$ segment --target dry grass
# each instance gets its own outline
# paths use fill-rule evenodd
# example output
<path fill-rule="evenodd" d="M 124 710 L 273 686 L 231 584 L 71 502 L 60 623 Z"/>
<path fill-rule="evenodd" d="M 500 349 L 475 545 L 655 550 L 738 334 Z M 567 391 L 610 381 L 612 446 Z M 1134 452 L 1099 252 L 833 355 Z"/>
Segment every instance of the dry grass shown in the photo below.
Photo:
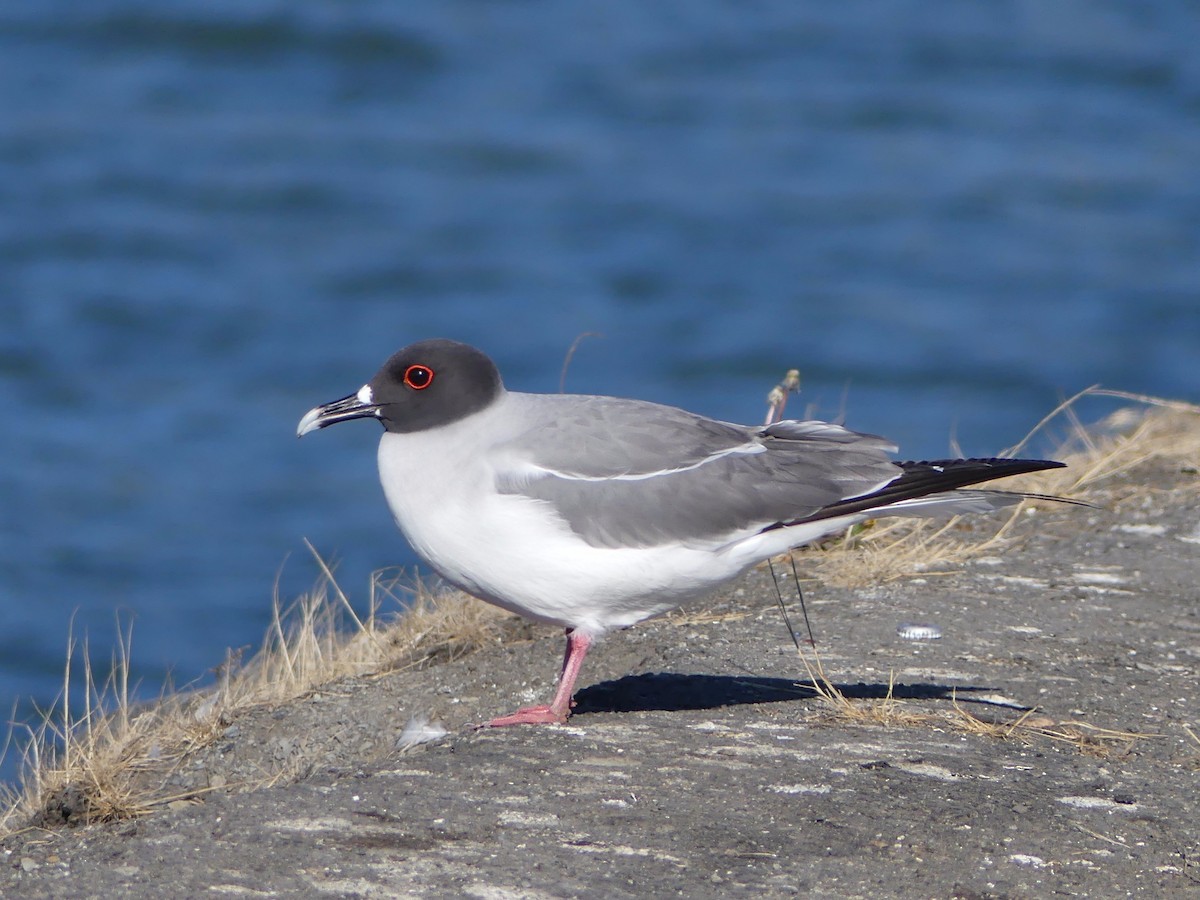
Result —
<path fill-rule="evenodd" d="M 126 818 L 174 803 L 192 802 L 198 791 L 174 797 L 144 788 L 146 769 L 166 770 L 217 739 L 234 716 L 253 707 L 285 703 L 335 679 L 420 667 L 455 658 L 500 641 L 512 631 L 514 616 L 458 593 L 432 593 L 419 584 L 403 586 L 398 578 L 372 580 L 368 616 L 357 616 L 326 564 L 317 557 L 323 574 L 315 589 L 284 609 L 276 600 L 273 622 L 260 650 L 246 663 L 231 654 L 219 669 L 216 687 L 167 695 L 148 705 L 132 700 L 129 683 L 130 631 L 124 630 L 107 680 L 96 680 L 84 645 L 81 685 L 72 678 L 77 643 L 70 644 L 60 698 L 38 726 L 24 728 L 24 783 L 0 799 L 0 835 L 15 829 Z M 1072 399 L 1054 412 L 1072 424 L 1074 448 L 1065 456 L 1072 468 L 1022 476 L 1020 489 L 1085 498 L 1102 488 L 1118 499 L 1123 488 L 1113 479 L 1138 465 L 1159 460 L 1200 469 L 1200 407 L 1092 390 Z M 863 528 L 814 552 L 817 573 L 823 580 L 852 585 L 885 581 L 916 573 L 931 576 L 1013 539 L 1025 510 L 1041 501 L 1029 501 L 1017 509 L 998 530 L 983 537 L 956 520 L 942 525 L 919 520 Z M 1029 715 L 1008 723 L 990 723 L 957 707 L 951 715 L 913 712 L 890 693 L 883 700 L 857 701 L 846 698 L 826 677 L 818 658 L 808 671 L 831 718 L 863 724 L 946 727 L 1001 738 L 1041 737 L 1070 742 L 1087 752 L 1109 752 L 1141 736 L 1076 723 L 1052 723 Z M 1107 395 L 1148 405 L 1147 413 L 1115 413 L 1098 432 L 1079 426 L 1073 405 L 1084 396 Z M 671 619 L 677 624 L 701 624 L 744 615 L 689 613 Z M 391 620 L 377 615 L 383 599 L 398 599 L 406 611 Z M 263 775 L 262 785 L 287 775 L 278 772 Z"/>
<path fill-rule="evenodd" d="M 222 678 L 221 696 L 214 699 L 221 708 L 287 701 L 337 678 L 384 673 L 452 660 L 501 640 L 503 623 L 513 622 L 513 615 L 456 591 L 433 592 L 400 571 L 377 573 L 371 579 L 367 618 L 359 618 L 325 561 L 308 546 L 322 573 L 316 588 L 282 610 L 276 597 L 272 623 L 262 649 L 233 679 Z M 404 611 L 400 616 L 381 620 L 377 614 L 385 599 L 393 601 Z"/>
<path fill-rule="evenodd" d="M 260 650 L 244 664 L 233 654 L 217 669 L 217 685 L 204 690 L 171 694 L 147 705 L 134 702 L 129 687 L 131 631 L 124 629 L 108 679 L 98 680 L 84 645 L 81 673 L 75 673 L 77 642 L 70 642 L 60 697 L 37 726 L 26 726 L 23 744 L 23 783 L 0 799 L 0 836 L 23 827 L 46 827 L 135 817 L 170 804 L 192 801 L 198 791 L 172 797 L 148 786 L 162 781 L 140 777 L 147 771 L 167 772 L 190 754 L 215 742 L 238 714 L 254 707 L 280 705 L 345 676 L 378 674 L 451 660 L 504 639 L 516 617 L 459 592 L 431 592 L 418 582 L 401 585 L 400 576 L 372 578 L 368 617 L 359 617 L 335 581 L 331 569 L 314 553 L 322 572 L 316 587 L 285 609 L 276 601 L 272 622 Z M 377 615 L 383 598 L 393 598 L 405 605 L 403 614 L 387 620 Z M 222 787 L 255 787 L 276 782 L 287 772 L 266 773 L 258 784 Z"/>

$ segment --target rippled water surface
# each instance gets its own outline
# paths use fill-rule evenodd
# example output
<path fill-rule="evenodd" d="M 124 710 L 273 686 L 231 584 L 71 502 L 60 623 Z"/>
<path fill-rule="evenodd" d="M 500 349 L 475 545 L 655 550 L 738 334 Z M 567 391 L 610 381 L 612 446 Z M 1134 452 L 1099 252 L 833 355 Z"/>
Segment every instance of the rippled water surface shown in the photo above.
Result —
<path fill-rule="evenodd" d="M 391 524 L 374 475 L 375 426 L 357 422 L 296 442 L 294 424 L 308 407 L 355 390 L 393 349 L 436 334 L 475 342 L 496 357 L 511 388 L 556 391 L 566 349 L 588 331 L 565 380 L 569 390 L 654 398 L 727 419 L 758 420 L 766 391 L 789 365 L 803 370 L 804 394 L 796 405 L 899 440 L 905 456 L 993 453 L 1015 442 L 1063 396 L 1092 384 L 1197 400 L 1200 301 L 1200 26 L 1182 5 L 1129 3 L 605 4 L 118 2 L 9 4 L 0 10 L 0 343 L 0 701 L 48 704 L 57 692 L 68 633 L 89 634 L 94 655 L 107 659 L 117 612 L 134 620 L 133 663 L 144 694 L 201 677 L 231 648 L 257 644 L 268 621 L 276 578 L 285 599 L 310 586 L 316 572 L 301 540 L 340 560 L 345 587 L 361 601 L 370 570 L 413 561 Z"/>

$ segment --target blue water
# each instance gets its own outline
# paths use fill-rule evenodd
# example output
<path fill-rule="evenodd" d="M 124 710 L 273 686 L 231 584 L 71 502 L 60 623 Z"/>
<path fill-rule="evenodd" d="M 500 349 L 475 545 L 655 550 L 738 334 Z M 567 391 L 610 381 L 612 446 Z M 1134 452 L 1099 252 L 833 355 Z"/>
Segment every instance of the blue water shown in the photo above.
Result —
<path fill-rule="evenodd" d="M 766 391 L 790 365 L 803 370 L 804 395 L 792 405 L 898 439 L 906 456 L 995 452 L 1015 442 L 1063 396 L 1091 384 L 1200 400 L 1200 18 L 1183 4 L 1129 2 L 691 3 L 273 2 L 48 2 L 0 5 L 0 702 L 23 716 L 56 696 L 70 625 L 106 661 L 118 612 L 134 621 L 133 664 L 144 694 L 203 677 L 229 647 L 256 646 L 267 624 L 277 575 L 284 599 L 309 587 L 317 574 L 301 540 L 340 560 L 342 583 L 361 602 L 371 570 L 413 561 L 391 524 L 373 472 L 377 426 L 356 422 L 296 442 L 294 425 L 307 408 L 357 389 L 392 350 L 422 336 L 455 336 L 488 350 L 513 388 L 556 391 L 566 349 L 588 331 L 567 375 L 567 389 L 651 398 L 732 420 L 759 420 Z"/>

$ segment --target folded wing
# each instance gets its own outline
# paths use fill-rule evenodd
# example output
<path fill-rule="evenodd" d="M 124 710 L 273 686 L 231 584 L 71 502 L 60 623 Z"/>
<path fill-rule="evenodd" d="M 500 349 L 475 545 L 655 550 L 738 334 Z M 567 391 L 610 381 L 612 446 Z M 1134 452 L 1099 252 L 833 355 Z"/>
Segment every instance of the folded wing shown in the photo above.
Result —
<path fill-rule="evenodd" d="M 587 404 L 573 405 L 565 418 L 538 427 L 536 445 L 518 438 L 507 449 L 512 464 L 497 474 L 498 487 L 502 493 L 523 495 L 551 506 L 571 530 L 596 547 L 648 547 L 667 543 L 722 544 L 795 519 L 813 515 L 834 504 L 875 492 L 902 477 L 903 470 L 887 456 L 894 448 L 883 439 L 822 422 L 783 422 L 764 428 L 725 424 L 653 404 L 590 398 Z"/>

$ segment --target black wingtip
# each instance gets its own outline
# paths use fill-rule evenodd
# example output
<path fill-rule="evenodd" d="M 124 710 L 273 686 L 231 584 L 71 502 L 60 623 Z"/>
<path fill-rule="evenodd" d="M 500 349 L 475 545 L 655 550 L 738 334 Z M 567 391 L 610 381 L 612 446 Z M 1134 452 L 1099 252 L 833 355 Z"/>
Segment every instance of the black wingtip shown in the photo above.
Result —
<path fill-rule="evenodd" d="M 893 491 L 913 497 L 928 493 L 959 489 L 1006 477 L 1065 467 L 1064 463 L 1053 460 L 994 457 L 916 461 L 908 461 L 897 463 L 903 471 L 902 476 L 883 490 L 881 495 Z"/>
<path fill-rule="evenodd" d="M 1002 457 L 909 461 L 897 462 L 903 473 L 896 479 L 874 493 L 841 501 L 826 507 L 803 519 L 780 524 L 783 526 L 867 511 L 902 501 L 972 486 L 1006 477 L 1064 467 L 1065 463 L 1053 460 L 1004 458 Z"/>

